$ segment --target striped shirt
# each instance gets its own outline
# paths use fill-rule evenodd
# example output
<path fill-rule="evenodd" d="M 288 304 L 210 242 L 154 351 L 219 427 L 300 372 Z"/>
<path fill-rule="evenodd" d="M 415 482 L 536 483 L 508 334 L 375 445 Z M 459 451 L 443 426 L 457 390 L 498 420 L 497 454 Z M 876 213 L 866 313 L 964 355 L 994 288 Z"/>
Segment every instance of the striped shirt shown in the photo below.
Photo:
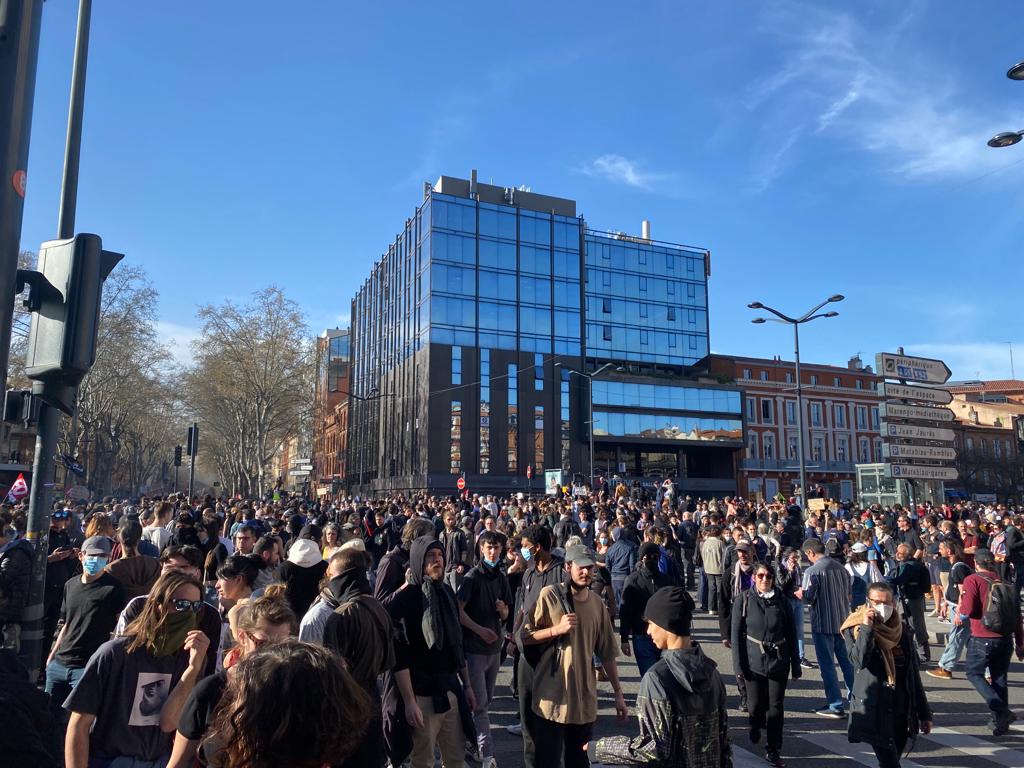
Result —
<path fill-rule="evenodd" d="M 850 613 L 852 581 L 850 575 L 839 561 L 827 556 L 822 556 L 804 572 L 802 584 L 804 603 L 810 606 L 811 630 L 821 634 L 839 634 L 841 626 Z"/>

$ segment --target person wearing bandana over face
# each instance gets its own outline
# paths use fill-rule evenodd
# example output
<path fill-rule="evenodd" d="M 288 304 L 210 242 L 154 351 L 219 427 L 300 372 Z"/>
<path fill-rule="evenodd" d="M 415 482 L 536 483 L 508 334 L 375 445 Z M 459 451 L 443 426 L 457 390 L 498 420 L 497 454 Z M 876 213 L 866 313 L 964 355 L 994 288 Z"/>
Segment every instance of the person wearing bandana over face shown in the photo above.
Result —
<path fill-rule="evenodd" d="M 79 683 L 90 658 L 114 631 L 120 611 L 127 601 L 127 596 L 120 581 L 105 570 L 112 550 L 112 541 L 106 537 L 96 535 L 83 542 L 79 556 L 83 571 L 81 575 L 70 578 L 64 585 L 64 596 L 60 611 L 59 629 L 46 663 L 46 689 L 56 708 Z"/>
<path fill-rule="evenodd" d="M 139 616 L 128 625 L 124 634 L 102 644 L 89 660 L 80 682 L 64 703 L 64 708 L 71 712 L 65 743 L 65 761 L 67 768 L 109 768 L 120 765 L 130 765 L 134 768 L 158 768 L 165 765 L 171 751 L 172 739 L 185 703 L 195 684 L 203 673 L 209 639 L 198 628 L 198 612 L 202 606 L 202 584 L 190 575 L 173 571 L 162 575 L 154 585 Z"/>
<path fill-rule="evenodd" d="M 732 608 L 731 639 L 734 670 L 746 681 L 749 709 L 750 741 L 756 744 L 760 741 L 762 731 L 766 729 L 766 761 L 776 768 L 785 767 L 780 752 L 782 746 L 785 691 L 789 678 L 799 679 L 802 672 L 796 642 L 796 635 L 789 600 L 781 590 L 775 587 L 774 573 L 769 565 L 760 562 L 753 569 L 753 587 L 738 597 Z"/>
<path fill-rule="evenodd" d="M 466 742 L 477 742 L 472 714 L 476 704 L 469 671 L 464 659 L 462 630 L 458 603 L 449 585 L 444 582 L 444 557 L 442 544 L 431 535 L 419 537 L 410 543 L 408 578 L 400 589 L 388 598 L 386 606 L 400 636 L 395 645 L 395 678 L 404 707 L 405 720 L 411 728 L 411 768 L 433 768 L 435 744 L 440 749 L 443 767 L 448 768 L 463 768 Z M 395 752 L 396 740 L 392 740 L 392 764 L 401 764 L 407 756 Z"/>
<path fill-rule="evenodd" d="M 847 738 L 852 742 L 866 742 L 873 746 L 880 768 L 898 768 L 908 740 L 914 739 L 919 732 L 927 735 L 931 731 L 933 717 L 919 674 L 920 665 L 911 634 L 896 608 L 892 587 L 887 582 L 875 582 L 869 586 L 867 603 L 851 613 L 843 623 L 841 629 L 855 673 Z"/>

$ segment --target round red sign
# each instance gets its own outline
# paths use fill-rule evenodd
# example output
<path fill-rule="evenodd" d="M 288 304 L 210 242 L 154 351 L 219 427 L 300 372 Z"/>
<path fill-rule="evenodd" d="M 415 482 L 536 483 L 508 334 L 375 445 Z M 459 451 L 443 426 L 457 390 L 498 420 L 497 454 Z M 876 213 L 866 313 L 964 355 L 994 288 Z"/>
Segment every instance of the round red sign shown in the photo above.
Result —
<path fill-rule="evenodd" d="M 24 198 L 26 193 L 27 183 L 27 173 L 23 170 L 17 170 L 12 177 L 12 184 L 16 192 L 20 197 Z"/>
<path fill-rule="evenodd" d="M 457 481 L 457 487 L 460 491 L 465 489 L 466 485 L 465 478 L 459 477 Z"/>

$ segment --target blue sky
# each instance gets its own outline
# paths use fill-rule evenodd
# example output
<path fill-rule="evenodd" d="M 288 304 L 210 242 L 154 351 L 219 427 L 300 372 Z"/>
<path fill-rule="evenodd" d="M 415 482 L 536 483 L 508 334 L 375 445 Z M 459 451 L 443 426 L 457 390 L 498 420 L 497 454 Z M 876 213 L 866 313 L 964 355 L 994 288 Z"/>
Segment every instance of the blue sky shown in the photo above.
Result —
<path fill-rule="evenodd" d="M 482 180 L 575 199 L 591 227 L 636 232 L 647 217 L 656 238 L 711 248 L 711 347 L 717 352 L 767 356 L 793 353 L 786 328 L 751 325 L 746 303 L 758 299 L 796 314 L 836 291 L 846 295 L 839 318 L 809 325 L 800 339 L 805 360 L 843 364 L 856 351 L 866 358 L 896 348 L 947 359 L 958 378 L 1010 377 L 1007 340 L 1016 344 L 1019 377 L 1024 378 L 1024 333 L 1019 307 L 1024 278 L 1024 145 L 995 151 L 984 144 L 993 133 L 1024 128 L 1024 85 L 1005 78 L 1006 68 L 1024 57 L 1024 16 L 1015 7 L 944 3 L 648 3 L 593 2 L 451 3 L 244 2 L 186 3 L 109 0 L 95 4 L 77 229 L 102 233 L 106 245 L 145 267 L 161 293 L 162 332 L 180 343 L 193 338 L 196 304 L 237 299 L 274 282 L 303 304 L 315 330 L 345 322 L 353 293 L 421 197 L 422 181 L 478 170 Z M 54 235 L 77 2 L 45 4 L 23 243 L 31 249 Z"/>

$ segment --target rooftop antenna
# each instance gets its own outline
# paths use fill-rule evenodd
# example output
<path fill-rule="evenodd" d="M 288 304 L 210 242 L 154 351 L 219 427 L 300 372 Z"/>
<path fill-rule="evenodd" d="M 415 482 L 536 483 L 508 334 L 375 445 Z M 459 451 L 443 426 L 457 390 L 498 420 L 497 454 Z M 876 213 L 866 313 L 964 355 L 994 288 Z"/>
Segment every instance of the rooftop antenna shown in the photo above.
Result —
<path fill-rule="evenodd" d="M 1009 348 L 1009 352 L 1011 372 L 1011 379 L 1016 380 L 1014 365 L 1013 350 L 1013 343 L 1014 342 L 1010 341 L 1005 342 Z"/>

